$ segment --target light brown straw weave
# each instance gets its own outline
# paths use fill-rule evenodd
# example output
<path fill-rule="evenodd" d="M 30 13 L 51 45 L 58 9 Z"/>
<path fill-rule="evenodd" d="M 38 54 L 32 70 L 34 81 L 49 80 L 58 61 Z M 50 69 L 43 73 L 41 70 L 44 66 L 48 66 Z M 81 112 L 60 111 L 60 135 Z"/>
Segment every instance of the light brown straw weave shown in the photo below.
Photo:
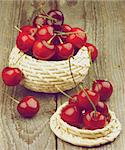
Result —
<path fill-rule="evenodd" d="M 75 87 L 71 74 L 69 66 L 69 60 L 57 61 L 48 61 L 38 60 L 22 52 L 16 47 L 15 46 L 12 50 L 12 51 L 9 58 L 9 66 L 13 67 L 17 67 L 22 70 L 22 71 L 24 75 L 24 79 L 21 83 L 23 86 L 33 91 L 40 92 L 52 93 L 56 93 L 60 91 L 55 87 L 57 87 L 64 91 L 67 90 L 71 89 Z M 88 51 L 86 47 L 82 47 L 74 57 L 74 58 L 75 59 L 71 58 L 71 67 L 73 74 L 75 80 L 77 84 L 83 80 L 87 74 L 90 66 L 90 61 Z"/>
<path fill-rule="evenodd" d="M 93 130 L 79 129 L 68 124 L 61 119 L 60 115 L 62 108 L 66 106 L 68 104 L 67 102 L 60 106 L 51 118 L 50 121 L 50 127 L 52 131 L 53 131 L 55 135 L 61 139 L 74 145 L 81 146 L 90 147 L 97 146 L 110 142 L 114 141 L 114 140 L 120 133 L 121 129 L 121 125 L 118 119 L 116 118 L 115 113 L 109 110 L 111 118 L 110 122 L 103 128 L 101 129 Z"/>

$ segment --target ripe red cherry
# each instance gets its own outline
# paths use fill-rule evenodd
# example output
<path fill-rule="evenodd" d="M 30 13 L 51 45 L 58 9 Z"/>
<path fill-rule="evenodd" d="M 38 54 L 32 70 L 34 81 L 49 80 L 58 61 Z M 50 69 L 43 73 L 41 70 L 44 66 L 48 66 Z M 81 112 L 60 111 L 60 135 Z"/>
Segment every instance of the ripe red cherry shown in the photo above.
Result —
<path fill-rule="evenodd" d="M 80 113 L 77 107 L 77 106 L 70 104 L 66 106 L 62 109 L 61 115 L 61 119 L 69 124 L 73 126 L 78 126 L 79 123 Z"/>
<path fill-rule="evenodd" d="M 99 101 L 97 105 L 96 106 L 96 110 L 105 116 L 108 116 L 109 114 L 108 108 L 106 104 L 106 103 Z"/>
<path fill-rule="evenodd" d="M 38 29 L 30 25 L 25 25 L 27 26 L 23 26 L 19 29 L 24 33 L 28 33 L 26 34 L 32 35 L 36 33 L 37 30 Z"/>
<path fill-rule="evenodd" d="M 84 45 L 88 48 L 88 52 L 90 53 L 90 55 L 93 63 L 95 61 L 98 55 L 98 51 L 96 47 L 92 44 L 88 43 L 87 43 Z"/>
<path fill-rule="evenodd" d="M 16 42 L 17 48 L 21 49 L 20 50 L 24 52 L 28 52 L 32 47 L 35 41 L 35 38 L 32 36 L 26 33 L 22 32 L 21 31 L 17 37 Z"/>
<path fill-rule="evenodd" d="M 44 40 L 48 41 L 54 34 L 53 31 L 53 27 L 49 26 L 50 25 L 46 25 L 38 29 L 35 36 L 37 40 Z"/>
<path fill-rule="evenodd" d="M 17 109 L 21 116 L 25 118 L 30 118 L 34 116 L 35 114 L 36 116 L 36 114 L 39 110 L 39 106 L 40 108 L 39 103 L 35 97 L 31 96 L 27 96 L 23 98 L 19 103 L 17 107 Z"/>
<path fill-rule="evenodd" d="M 68 100 L 69 104 L 73 104 L 78 106 L 78 95 L 74 95 Z"/>
<path fill-rule="evenodd" d="M 113 90 L 113 86 L 112 85 L 109 81 L 101 80 L 95 80 L 93 83 L 92 89 L 94 89 L 92 90 L 100 94 L 100 99 L 101 101 L 105 101 L 109 99 L 112 94 Z"/>
<path fill-rule="evenodd" d="M 55 46 L 50 44 L 48 44 L 45 40 L 41 42 L 40 41 L 36 41 L 33 46 L 33 50 L 32 48 L 33 52 L 33 55 L 38 59 L 44 60 L 48 60 L 53 57 L 55 53 L 55 48 L 54 50 Z"/>
<path fill-rule="evenodd" d="M 62 29 L 62 25 L 64 21 L 64 17 L 62 12 L 58 10 L 52 10 L 47 13 L 50 17 L 51 17 L 57 20 L 54 20 L 46 19 L 46 24 L 50 25 L 51 27 L 52 25 L 54 29 L 58 31 L 61 31 Z"/>
<path fill-rule="evenodd" d="M 46 19 L 47 18 L 41 17 L 46 15 L 42 14 L 37 16 L 36 16 L 33 21 L 33 26 L 39 28 L 46 24 Z"/>
<path fill-rule="evenodd" d="M 91 101 L 92 101 L 95 106 L 96 106 L 98 102 L 100 97 L 99 98 L 99 94 L 94 92 L 87 89 L 83 89 L 85 90 L 85 93 L 82 89 L 78 95 L 78 103 L 81 110 L 85 109 L 85 110 L 89 111 L 87 110 L 93 110 L 92 104 L 90 102 L 88 98 L 89 97 Z M 87 93 L 88 97 L 86 95 Z"/>
<path fill-rule="evenodd" d="M 7 86 L 14 86 L 18 85 L 23 78 L 23 74 L 20 69 L 16 68 L 6 67 L 2 70 L 2 78 L 4 82 Z"/>
<path fill-rule="evenodd" d="M 70 58 L 72 55 L 73 57 L 74 51 L 74 49 L 72 44 L 70 43 L 65 43 L 57 45 L 56 50 L 56 57 L 60 60 L 64 60 Z"/>
<path fill-rule="evenodd" d="M 73 29 L 67 24 L 63 24 L 62 27 L 62 31 L 65 32 L 69 32 Z"/>
<path fill-rule="evenodd" d="M 92 112 L 88 112 L 84 115 L 83 116 L 83 121 L 85 129 L 94 130 L 104 128 L 106 124 L 106 119 L 104 115 L 103 115 L 99 112 L 94 113 L 96 112 L 94 111 L 90 111 Z"/>
<path fill-rule="evenodd" d="M 73 44 L 73 46 L 78 47 L 76 48 L 81 48 L 86 42 L 87 41 L 87 37 L 85 31 L 79 28 L 72 28 L 71 32 L 79 32 L 77 33 L 71 34 L 67 37 L 67 41 Z"/>

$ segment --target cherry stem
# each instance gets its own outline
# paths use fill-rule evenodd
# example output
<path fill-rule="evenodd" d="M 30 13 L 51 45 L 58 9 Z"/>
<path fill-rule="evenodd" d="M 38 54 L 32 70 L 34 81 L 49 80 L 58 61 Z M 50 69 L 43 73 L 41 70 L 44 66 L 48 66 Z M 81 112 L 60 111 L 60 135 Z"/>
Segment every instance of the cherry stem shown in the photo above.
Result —
<path fill-rule="evenodd" d="M 71 75 L 75 86 L 77 86 L 76 82 L 75 81 L 71 67 L 71 59 L 70 61 L 71 57 L 74 57 L 72 56 L 68 59 L 69 61 L 69 66 Z"/>
<path fill-rule="evenodd" d="M 19 104 L 19 101 L 15 99 L 3 90 L 1 91 L 6 95 L 12 100 L 18 104 Z"/>
<path fill-rule="evenodd" d="M 95 105 L 94 104 L 87 93 L 84 89 L 80 83 L 79 85 L 80 87 L 83 91 L 85 95 L 88 99 L 94 110 L 95 114 L 96 114 L 97 111 Z"/>
<path fill-rule="evenodd" d="M 63 42 L 61 38 L 59 37 L 58 37 L 61 44 L 63 44 Z"/>
<path fill-rule="evenodd" d="M 58 21 L 56 19 L 52 17 L 45 13 L 46 16 L 45 16 L 41 14 L 40 13 L 39 17 L 46 18 L 53 21 Z"/>
<path fill-rule="evenodd" d="M 55 86 L 55 88 L 59 90 L 62 94 L 69 98 L 74 99 L 66 93 L 67 92 L 62 91 L 59 87 Z"/>
<path fill-rule="evenodd" d="M 56 35 L 55 33 L 47 42 L 49 45 L 53 39 Z"/>
<path fill-rule="evenodd" d="M 64 32 L 56 31 L 54 32 L 58 35 L 65 35 L 76 34 L 85 33 L 87 32 L 78 31 L 80 32 L 76 31 L 78 32 Z"/>
<path fill-rule="evenodd" d="M 21 30 L 16 26 L 13 27 L 20 32 L 22 32 L 22 30 Z"/>

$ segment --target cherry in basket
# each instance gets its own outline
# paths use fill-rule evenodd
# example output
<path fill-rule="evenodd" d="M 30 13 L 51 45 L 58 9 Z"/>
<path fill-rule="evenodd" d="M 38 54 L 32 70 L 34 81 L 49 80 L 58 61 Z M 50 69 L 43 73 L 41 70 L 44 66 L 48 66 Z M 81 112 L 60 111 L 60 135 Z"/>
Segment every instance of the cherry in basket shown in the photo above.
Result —
<path fill-rule="evenodd" d="M 74 32 L 74 34 L 70 34 L 67 38 L 67 41 L 73 44 L 73 46 L 79 48 L 79 49 L 86 43 L 87 39 L 87 37 L 85 31 L 79 28 L 72 28 L 71 32 Z"/>
<path fill-rule="evenodd" d="M 80 123 L 80 115 L 81 115 L 79 110 L 77 106 L 73 104 L 70 104 L 66 106 L 62 109 L 61 114 L 61 119 L 71 125 L 74 126 L 78 127 Z"/>
<path fill-rule="evenodd" d="M 37 30 L 36 35 L 35 33 L 36 40 L 41 40 L 39 41 L 43 40 L 46 40 L 47 41 L 51 38 L 52 38 L 54 34 L 54 30 L 53 27 L 52 27 L 48 25 L 45 25 L 43 26 Z"/>
<path fill-rule="evenodd" d="M 94 130 L 104 128 L 106 124 L 106 117 L 104 115 L 99 112 L 91 111 L 92 112 L 88 112 L 84 115 L 83 116 L 84 127 L 85 129 Z"/>
<path fill-rule="evenodd" d="M 32 47 L 35 41 L 35 38 L 31 35 L 25 32 L 20 32 L 18 36 L 17 35 L 16 43 L 17 47 L 22 51 L 24 52 L 28 52 Z"/>
<path fill-rule="evenodd" d="M 92 44 L 88 43 L 85 43 L 85 45 L 88 49 L 88 51 L 90 55 L 92 61 L 93 63 L 96 59 L 98 55 L 98 51 L 96 47 Z"/>
<path fill-rule="evenodd" d="M 30 35 L 34 36 L 37 30 L 38 29 L 30 25 L 25 25 L 27 26 L 23 26 L 19 29 L 24 33 L 26 33 Z"/>

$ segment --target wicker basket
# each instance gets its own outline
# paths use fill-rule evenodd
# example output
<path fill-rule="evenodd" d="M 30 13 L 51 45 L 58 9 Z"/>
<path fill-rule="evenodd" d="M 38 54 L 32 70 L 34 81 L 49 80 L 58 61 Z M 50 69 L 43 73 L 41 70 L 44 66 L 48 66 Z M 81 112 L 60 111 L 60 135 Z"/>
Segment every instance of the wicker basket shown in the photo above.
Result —
<path fill-rule="evenodd" d="M 75 127 L 68 124 L 61 119 L 60 115 L 62 110 L 68 103 L 69 102 L 66 102 L 57 109 L 57 110 L 53 115 L 50 120 L 50 127 L 56 136 L 65 141 L 78 146 L 83 146 L 90 147 L 97 146 L 114 141 L 120 133 L 121 131 L 121 125 L 118 119 L 116 118 L 115 113 L 109 110 L 109 111 L 111 118 L 110 122 L 103 128 L 101 129 L 91 130 L 83 129 L 79 129 Z"/>
<path fill-rule="evenodd" d="M 15 46 L 12 50 L 12 51 L 9 58 L 9 66 L 12 67 L 17 67 L 22 70 L 23 73 L 25 78 L 23 80 L 21 83 L 23 86 L 33 91 L 40 92 L 51 93 L 55 93 L 59 92 L 58 88 L 59 88 L 64 91 L 67 90 L 71 89 L 75 87 L 71 74 L 69 66 L 69 62 L 68 60 L 58 61 L 48 61 L 38 60 L 22 52 L 16 47 Z M 71 67 L 74 78 L 77 84 L 83 80 L 87 74 L 90 66 L 90 61 L 88 51 L 86 47 L 82 47 L 74 57 L 74 58 L 75 59 L 71 58 Z"/>

